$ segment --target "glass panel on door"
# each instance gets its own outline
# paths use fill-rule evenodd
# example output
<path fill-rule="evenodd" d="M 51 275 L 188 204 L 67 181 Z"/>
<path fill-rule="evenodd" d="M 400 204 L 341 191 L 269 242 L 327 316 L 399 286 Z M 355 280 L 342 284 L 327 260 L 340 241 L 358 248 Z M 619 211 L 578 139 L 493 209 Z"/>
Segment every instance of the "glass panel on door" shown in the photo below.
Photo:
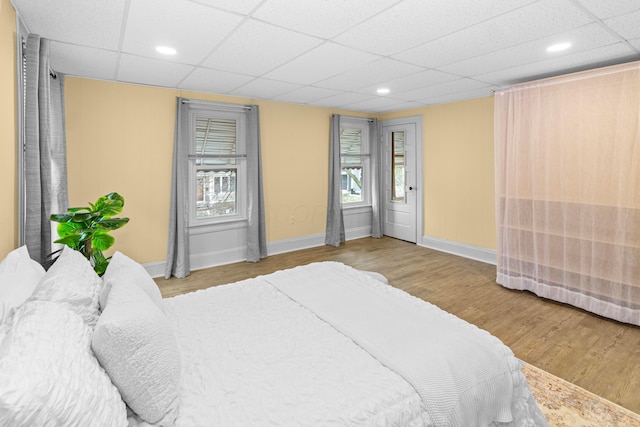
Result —
<path fill-rule="evenodd" d="M 405 131 L 393 131 L 391 134 L 391 142 L 392 146 L 391 153 L 392 157 L 391 186 L 392 190 L 391 199 L 392 201 L 401 202 L 405 201 Z"/>

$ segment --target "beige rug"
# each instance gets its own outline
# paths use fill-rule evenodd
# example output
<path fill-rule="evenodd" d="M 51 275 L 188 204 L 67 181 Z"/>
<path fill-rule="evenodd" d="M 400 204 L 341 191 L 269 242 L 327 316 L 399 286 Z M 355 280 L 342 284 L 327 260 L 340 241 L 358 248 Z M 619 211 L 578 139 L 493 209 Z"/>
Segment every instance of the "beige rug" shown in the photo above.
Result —
<path fill-rule="evenodd" d="M 552 427 L 640 427 L 640 415 L 626 409 L 577 386 L 529 364 L 525 364 L 523 371 L 534 394 L 540 408 Z"/>

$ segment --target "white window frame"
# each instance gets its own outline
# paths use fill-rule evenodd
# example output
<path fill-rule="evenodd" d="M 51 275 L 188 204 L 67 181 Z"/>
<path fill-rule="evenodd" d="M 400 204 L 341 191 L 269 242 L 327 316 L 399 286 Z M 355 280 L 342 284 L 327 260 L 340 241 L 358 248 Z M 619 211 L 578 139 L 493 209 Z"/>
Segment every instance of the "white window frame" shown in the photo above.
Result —
<path fill-rule="evenodd" d="M 189 227 L 197 227 L 241 221 L 247 221 L 247 185 L 246 132 L 247 120 L 244 112 L 236 111 L 223 111 L 205 106 L 194 106 L 189 112 L 190 133 L 189 138 L 189 183 L 188 187 L 189 195 Z M 204 170 L 227 169 L 223 167 L 217 167 L 210 165 L 196 165 L 195 151 L 196 147 L 196 137 L 195 132 L 196 118 L 227 120 L 231 119 L 236 121 L 236 204 L 237 209 L 235 214 L 224 215 L 205 218 L 197 218 L 196 214 L 197 196 L 197 181 L 196 174 L 198 170 Z"/>
<path fill-rule="evenodd" d="M 369 119 L 361 118 L 350 118 L 342 117 L 340 123 L 340 130 L 347 129 L 357 129 L 361 131 L 362 138 L 361 155 L 363 172 L 362 187 L 362 201 L 346 202 L 342 201 L 342 193 L 341 198 L 342 205 L 345 209 L 371 206 L 371 146 L 371 141 L 369 127 Z M 342 173 L 342 143 L 341 145 L 341 175 Z"/>

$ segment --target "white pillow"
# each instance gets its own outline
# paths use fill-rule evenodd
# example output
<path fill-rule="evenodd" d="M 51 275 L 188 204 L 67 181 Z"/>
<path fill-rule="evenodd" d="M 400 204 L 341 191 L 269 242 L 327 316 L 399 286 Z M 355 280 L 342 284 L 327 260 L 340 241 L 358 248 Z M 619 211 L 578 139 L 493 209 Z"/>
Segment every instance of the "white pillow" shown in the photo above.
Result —
<path fill-rule="evenodd" d="M 62 304 L 40 301 L 28 301 L 15 310 L 10 330 L 0 346 L 0 425 L 13 427 L 68 426 L 123 427 L 127 425 L 126 407 L 117 390 L 97 361 L 90 348 L 92 330 L 78 315 Z"/>
<path fill-rule="evenodd" d="M 145 421 L 171 427 L 177 417 L 179 403 L 180 357 L 176 339 L 171 326 L 161 310 L 151 301 L 145 292 L 130 279 L 123 278 L 113 283 L 106 305 L 95 327 L 92 343 L 92 347 L 98 359 L 120 392 L 127 405 Z"/>
<path fill-rule="evenodd" d="M 44 276 L 45 272 L 44 268 L 37 262 L 31 259 L 26 246 L 23 246 L 9 253 L 5 259 L 0 262 L 0 324 L 4 323 L 7 319 L 11 310 L 24 302 L 33 292 L 40 279 Z"/>
<path fill-rule="evenodd" d="M 89 261 L 79 252 L 68 247 L 65 245 L 60 255 L 42 278 L 30 298 L 31 300 L 48 301 L 64 304 L 81 316 L 87 325 L 93 327 L 99 315 L 98 297 L 101 283 L 101 279 L 95 272 Z"/>
<path fill-rule="evenodd" d="M 106 305 L 109 293 L 114 282 L 123 279 L 129 279 L 136 283 L 140 288 L 144 290 L 151 300 L 162 310 L 164 310 L 161 294 L 157 285 L 142 265 L 117 250 L 112 257 L 103 277 L 103 286 L 100 295 L 100 306 L 103 310 Z"/>

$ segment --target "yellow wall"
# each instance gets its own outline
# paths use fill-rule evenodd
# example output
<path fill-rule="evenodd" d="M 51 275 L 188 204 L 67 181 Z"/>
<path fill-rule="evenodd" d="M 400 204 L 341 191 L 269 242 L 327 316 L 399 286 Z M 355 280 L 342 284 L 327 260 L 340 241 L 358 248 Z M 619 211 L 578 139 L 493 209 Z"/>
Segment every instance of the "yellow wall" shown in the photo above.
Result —
<path fill-rule="evenodd" d="M 0 94 L 0 153 L 0 200 L 2 200 L 2 207 L 0 211 L 0 223 L 2 227 L 0 231 L 0 259 L 17 246 L 17 211 L 18 207 L 17 192 L 17 163 L 16 140 L 17 136 L 16 113 L 17 109 L 16 86 L 16 18 L 15 11 L 9 0 L 0 0 Z"/>
<path fill-rule="evenodd" d="M 246 104 L 252 100 L 159 88 L 67 77 L 65 85 L 70 205 L 83 205 L 110 191 L 119 191 L 126 199 L 124 214 L 132 219 L 129 225 L 115 232 L 116 247 L 142 262 L 162 261 L 166 255 L 169 192 L 176 96 Z M 423 116 L 424 235 L 495 249 L 493 158 L 493 98 L 473 100 L 381 115 L 380 120 L 416 115 Z M 331 113 L 354 114 L 349 112 L 275 102 L 257 101 L 261 108 L 262 143 L 267 229 L 267 238 L 270 242 L 323 233 L 325 225 L 329 120 Z M 0 199 L 6 202 L 0 212 L 0 223 L 6 225 L 0 233 L 0 258 L 17 246 L 17 228 L 16 77 L 15 46 L 16 41 L 15 12 L 9 0 L 0 0 L 0 93 L 9 94 L 0 98 Z"/>
<path fill-rule="evenodd" d="M 325 228 L 328 158 L 328 141 L 330 116 L 334 111 L 324 108 L 247 99 L 69 77 L 65 82 L 69 199 L 72 206 L 82 206 L 111 191 L 117 191 L 126 199 L 122 216 L 131 217 L 130 223 L 124 228 L 114 232 L 115 247 L 141 262 L 163 261 L 166 257 L 169 199 L 175 116 L 176 96 L 234 103 L 256 103 L 260 106 L 267 237 L 268 242 L 323 233 Z"/>
<path fill-rule="evenodd" d="M 110 191 L 117 191 L 125 195 L 126 203 L 123 215 L 131 217 L 131 224 L 115 233 L 117 248 L 144 262 L 165 260 L 166 252 L 168 205 L 176 96 L 239 103 L 253 102 L 246 99 L 69 77 L 66 81 L 66 109 L 69 174 L 69 196 L 71 205 L 83 205 Z M 382 115 L 381 120 L 421 114 L 423 118 L 424 214 L 424 233 L 429 236 L 495 249 L 495 234 L 493 192 L 493 98 L 473 100 Z M 262 141 L 267 223 L 267 238 L 270 242 L 323 233 L 325 224 L 329 119 L 331 113 L 354 114 L 350 112 L 273 102 L 257 101 L 261 108 Z M 9 0 L 0 0 L 0 41 L 3 45 L 0 64 L 0 83 L 11 96 L 0 98 L 0 171 L 2 182 L 0 197 L 8 202 L 0 212 L 0 223 L 13 225 L 4 228 L 0 235 L 0 258 L 17 246 L 17 207 L 15 51 L 15 12 Z"/>
<path fill-rule="evenodd" d="M 420 115 L 423 119 L 424 235 L 491 249 L 496 248 L 494 191 L 493 122 L 493 97 L 478 99 L 385 114 L 380 117 L 382 120 L 409 116 Z"/>

